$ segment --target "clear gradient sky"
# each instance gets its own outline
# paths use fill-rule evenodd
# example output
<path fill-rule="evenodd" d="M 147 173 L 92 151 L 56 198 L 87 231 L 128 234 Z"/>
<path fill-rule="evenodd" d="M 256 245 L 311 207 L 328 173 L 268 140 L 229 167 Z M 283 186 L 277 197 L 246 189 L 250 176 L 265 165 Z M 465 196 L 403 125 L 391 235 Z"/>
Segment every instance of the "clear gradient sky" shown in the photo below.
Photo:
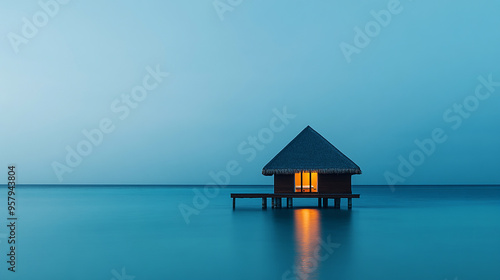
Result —
<path fill-rule="evenodd" d="M 354 184 L 386 184 L 388 172 L 398 176 L 401 184 L 500 184 L 499 154 L 500 87 L 493 81 L 500 81 L 500 2 L 496 1 L 360 1 L 298 1 L 226 0 L 217 2 L 176 0 L 154 1 L 70 1 L 66 4 L 43 0 L 39 1 L 3 1 L 0 13 L 2 19 L 0 49 L 1 80 L 0 87 L 0 168 L 15 163 L 18 174 L 18 183 L 53 183 L 204 184 L 212 181 L 210 172 L 224 170 L 228 162 L 238 162 L 238 175 L 231 175 L 230 184 L 272 184 L 272 178 L 261 175 L 261 168 L 306 126 L 310 125 L 360 166 L 364 174 L 354 176 Z M 87 139 L 81 131 L 98 129 L 103 121 L 103 138 L 95 137 L 91 152 L 83 143 L 80 150 L 89 153 L 79 161 L 73 158 L 73 167 L 67 165 L 68 149 L 76 150 L 79 143 Z M 414 171 L 400 173 L 401 158 L 409 160 L 410 154 L 419 149 L 415 141 L 431 137 L 435 129 L 442 129 L 436 148 L 413 153 Z M 291 117 L 281 124 L 275 118 L 284 108 Z M 127 99 L 133 88 L 141 101 Z M 248 137 L 257 137 L 258 144 L 250 145 Z M 58 165 L 59 179 L 53 167 Z"/>

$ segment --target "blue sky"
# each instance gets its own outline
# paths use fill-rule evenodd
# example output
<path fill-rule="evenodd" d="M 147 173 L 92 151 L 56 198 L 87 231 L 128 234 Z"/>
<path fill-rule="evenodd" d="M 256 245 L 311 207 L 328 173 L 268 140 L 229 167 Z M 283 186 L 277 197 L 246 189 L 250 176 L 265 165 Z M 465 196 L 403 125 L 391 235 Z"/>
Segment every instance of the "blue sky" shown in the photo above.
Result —
<path fill-rule="evenodd" d="M 389 177 L 401 184 L 499 184 L 500 180 L 496 162 L 499 154 L 500 87 L 494 83 L 500 80 L 500 39 L 498 33 L 500 4 L 496 1 L 364 1 L 171 1 L 128 1 L 112 2 L 72 0 L 66 3 L 44 0 L 38 1 L 5 1 L 0 12 L 2 19 L 0 49 L 1 81 L 0 124 L 3 136 L 0 142 L 0 166 L 17 165 L 19 183 L 56 183 L 203 184 L 213 181 L 209 173 L 224 170 L 228 162 L 238 162 L 238 174 L 230 176 L 230 184 L 272 184 L 272 177 L 261 176 L 261 168 L 306 126 L 310 125 L 358 164 L 364 175 L 354 176 L 354 184 L 386 184 Z M 76 151 L 80 142 L 89 141 L 82 132 L 99 128 L 103 119 L 109 131 L 89 149 L 83 143 L 80 149 L 88 154 L 68 165 L 68 147 Z M 414 143 L 431 137 L 434 129 L 442 129 L 441 142 L 422 150 Z M 270 130 L 270 121 L 285 109 L 292 117 L 277 131 Z M 237 148 L 252 149 L 247 138 L 260 136 L 265 138 L 251 159 Z M 122 101 L 134 91 L 139 92 L 146 78 L 151 88 L 136 101 Z M 340 48 L 347 43 L 358 51 L 347 56 Z M 401 172 L 401 157 L 411 165 L 412 172 Z M 116 112 L 119 106 L 127 106 L 129 113 Z"/>

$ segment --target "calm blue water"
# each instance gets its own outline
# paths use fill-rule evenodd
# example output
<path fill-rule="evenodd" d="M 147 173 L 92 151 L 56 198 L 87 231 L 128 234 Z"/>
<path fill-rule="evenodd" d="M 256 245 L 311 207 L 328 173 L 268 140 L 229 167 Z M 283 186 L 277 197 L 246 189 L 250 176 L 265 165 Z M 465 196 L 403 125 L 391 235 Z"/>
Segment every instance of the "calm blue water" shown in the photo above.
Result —
<path fill-rule="evenodd" d="M 303 207 L 317 205 L 317 200 L 294 200 L 295 209 L 261 209 L 261 199 L 237 199 L 237 210 L 232 210 L 231 192 L 272 192 L 270 187 L 238 187 L 222 189 L 218 195 L 208 200 L 208 205 L 189 217 L 189 225 L 180 213 L 179 204 L 184 203 L 193 207 L 193 187 L 21 187 L 16 192 L 18 204 L 17 241 L 17 261 L 15 273 L 7 271 L 6 254 L 6 200 L 4 190 L 0 194 L 1 219 L 0 238 L 0 279 L 104 280 L 203 279 L 494 279 L 500 279 L 500 187 L 462 186 L 431 186 L 398 188 L 393 192 L 387 187 L 354 187 L 354 193 L 361 193 L 361 199 L 353 199 L 353 209 L 348 211 L 344 201 L 341 209 L 320 209 Z"/>

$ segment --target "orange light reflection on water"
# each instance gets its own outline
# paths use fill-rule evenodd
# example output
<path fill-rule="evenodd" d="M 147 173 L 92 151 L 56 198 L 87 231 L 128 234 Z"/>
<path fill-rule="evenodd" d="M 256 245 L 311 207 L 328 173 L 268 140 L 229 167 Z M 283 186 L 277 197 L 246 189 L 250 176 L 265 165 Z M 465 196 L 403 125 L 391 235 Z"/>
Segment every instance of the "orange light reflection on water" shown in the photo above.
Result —
<path fill-rule="evenodd" d="M 320 237 L 320 212 L 316 209 L 295 209 L 294 214 L 295 239 L 296 257 L 295 261 L 298 272 L 302 277 L 304 279 L 311 279 L 317 270 L 318 268 L 316 258 L 317 251 L 320 245 L 319 241 Z"/>

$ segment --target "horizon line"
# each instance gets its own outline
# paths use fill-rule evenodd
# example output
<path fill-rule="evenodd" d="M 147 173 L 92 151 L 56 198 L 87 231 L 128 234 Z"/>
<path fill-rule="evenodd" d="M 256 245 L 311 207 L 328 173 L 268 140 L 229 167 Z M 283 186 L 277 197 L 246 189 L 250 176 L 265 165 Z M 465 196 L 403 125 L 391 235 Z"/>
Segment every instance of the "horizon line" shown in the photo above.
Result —
<path fill-rule="evenodd" d="M 132 184 L 110 183 L 85 183 L 65 184 L 31 183 L 26 184 L 16 184 L 16 186 L 204 186 L 209 184 Z M 352 184 L 353 187 L 359 186 L 361 187 L 365 186 L 384 187 L 400 187 L 423 186 L 500 186 L 500 182 L 499 184 L 416 184 L 394 185 L 390 186 L 386 184 Z M 270 184 L 236 184 L 222 185 L 212 184 L 223 187 L 233 186 L 237 187 L 254 186 L 271 187 L 275 185 Z M 2 186 L 6 186 L 9 184 L 0 184 Z"/>

